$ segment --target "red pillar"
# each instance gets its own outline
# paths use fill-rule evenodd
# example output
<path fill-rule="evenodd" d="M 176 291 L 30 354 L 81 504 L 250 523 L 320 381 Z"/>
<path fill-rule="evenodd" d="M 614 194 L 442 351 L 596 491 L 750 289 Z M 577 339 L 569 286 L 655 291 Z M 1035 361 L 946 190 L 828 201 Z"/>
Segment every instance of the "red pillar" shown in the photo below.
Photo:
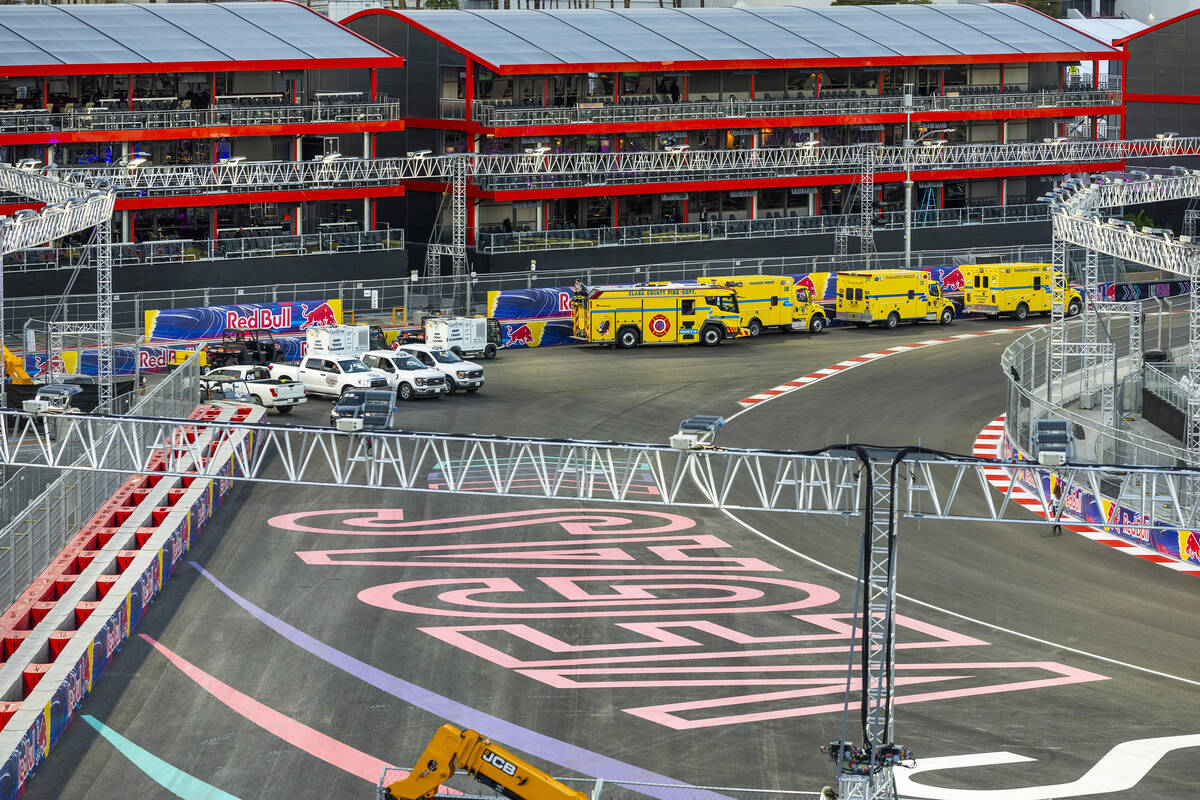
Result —
<path fill-rule="evenodd" d="M 1122 95 L 1122 104 L 1119 112 L 1120 118 L 1120 139 L 1126 139 L 1126 107 L 1125 94 L 1127 83 L 1127 61 L 1129 54 L 1126 44 L 1122 56 L 1122 79 L 1121 83 Z"/>
<path fill-rule="evenodd" d="M 377 100 L 377 68 L 370 68 L 370 98 L 373 103 Z"/>
<path fill-rule="evenodd" d="M 465 65 L 464 90 L 464 120 L 469 122 L 472 118 L 472 108 L 474 96 L 474 76 L 473 61 L 468 58 Z"/>

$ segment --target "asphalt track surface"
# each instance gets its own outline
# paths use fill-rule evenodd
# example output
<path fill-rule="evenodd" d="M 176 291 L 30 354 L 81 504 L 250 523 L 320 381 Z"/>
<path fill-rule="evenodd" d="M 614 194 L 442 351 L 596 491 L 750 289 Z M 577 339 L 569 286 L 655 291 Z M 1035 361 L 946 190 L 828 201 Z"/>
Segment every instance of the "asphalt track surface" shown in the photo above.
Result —
<path fill-rule="evenodd" d="M 688 509 L 654 517 L 649 510 L 477 497 L 244 486 L 236 489 L 173 577 L 30 785 L 26 798 L 367 797 L 381 763 L 410 766 L 443 720 L 478 728 L 556 775 L 673 781 L 693 785 L 817 791 L 834 773 L 818 745 L 841 738 L 848 613 L 852 609 L 859 530 L 834 519 L 770 514 L 727 515 Z M 1195 637 L 1200 581 L 1045 527 L 929 523 L 904 531 L 900 557 L 896 739 L 923 759 L 1007 751 L 1026 760 L 925 772 L 912 778 L 926 787 L 1005 792 L 913 795 L 996 800 L 1100 796 L 1122 770 L 1135 774 L 1120 798 L 1196 798 L 1195 756 L 1200 730 L 1200 650 Z M 735 414 L 743 397 L 856 355 L 944 334 L 923 326 L 888 330 L 834 330 L 817 337 L 772 335 L 710 349 L 694 347 L 615 352 L 587 347 L 508 353 L 487 365 L 488 385 L 479 394 L 403 404 L 399 424 L 408 429 L 664 442 L 682 418 L 696 413 Z M 722 445 L 800 448 L 843 442 L 917 443 L 968 454 L 979 430 L 1003 410 L 1005 386 L 997 361 L 1014 334 L 997 334 L 915 351 L 873 362 L 763 404 L 733 420 L 719 435 Z M 1159 759 L 1137 754 L 1105 761 L 1092 784 L 1071 786 L 1123 741 L 1184 736 Z M 328 403 L 315 401 L 283 421 L 327 423 Z M 401 509 L 390 521 L 346 509 Z M 952 333 L 1003 326 L 963 320 Z M 862 736 L 852 716 L 847 737 Z"/>

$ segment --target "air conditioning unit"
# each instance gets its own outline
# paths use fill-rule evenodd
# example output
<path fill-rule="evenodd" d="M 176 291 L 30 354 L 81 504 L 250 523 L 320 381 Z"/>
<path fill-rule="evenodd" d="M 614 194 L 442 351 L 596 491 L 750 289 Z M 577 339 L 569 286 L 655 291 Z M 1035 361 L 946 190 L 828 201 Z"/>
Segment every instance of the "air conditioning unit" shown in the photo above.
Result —
<path fill-rule="evenodd" d="M 363 420 L 359 417 L 343 417 L 336 420 L 336 429 L 340 432 L 352 433 L 359 432 L 363 429 Z"/>

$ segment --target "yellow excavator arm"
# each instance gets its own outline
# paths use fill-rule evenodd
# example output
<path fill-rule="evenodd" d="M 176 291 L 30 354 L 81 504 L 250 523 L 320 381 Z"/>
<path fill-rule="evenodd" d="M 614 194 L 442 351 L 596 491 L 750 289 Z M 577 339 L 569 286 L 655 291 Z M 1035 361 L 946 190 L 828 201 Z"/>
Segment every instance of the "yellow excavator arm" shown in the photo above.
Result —
<path fill-rule="evenodd" d="M 5 346 L 3 348 L 3 362 L 4 376 L 10 378 L 13 384 L 22 385 L 32 385 L 34 382 L 28 373 L 25 368 L 23 359 L 19 356 L 13 353 Z"/>
<path fill-rule="evenodd" d="M 400 800 L 418 800 L 434 796 L 438 787 L 459 771 L 467 772 L 479 782 L 491 787 L 513 800 L 589 800 L 588 795 L 575 791 L 473 730 L 461 730 L 445 723 L 436 733 L 407 777 L 387 786 L 391 796 Z"/>

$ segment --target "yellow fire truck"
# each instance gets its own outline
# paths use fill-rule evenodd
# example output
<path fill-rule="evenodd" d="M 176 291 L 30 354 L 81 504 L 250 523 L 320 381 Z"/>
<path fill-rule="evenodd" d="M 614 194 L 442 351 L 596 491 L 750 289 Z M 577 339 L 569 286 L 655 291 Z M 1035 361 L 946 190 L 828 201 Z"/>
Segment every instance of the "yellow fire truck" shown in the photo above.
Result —
<path fill-rule="evenodd" d="M 817 334 L 827 326 L 826 314 L 821 306 L 812 301 L 807 287 L 797 287 L 791 277 L 766 275 L 743 275 L 739 276 L 708 276 L 699 278 L 697 282 L 731 288 L 736 292 L 743 336 L 758 337 L 764 328 L 773 327 L 785 332 L 806 330 Z"/>
<path fill-rule="evenodd" d="M 936 321 L 943 325 L 951 325 L 955 316 L 955 304 L 942 296 L 940 283 L 925 272 L 915 270 L 885 269 L 881 270 L 838 273 L 836 315 L 838 319 L 853 322 L 861 328 L 874 323 L 893 329 L 901 322 Z"/>
<path fill-rule="evenodd" d="M 629 349 L 642 344 L 675 343 L 701 343 L 707 346 L 715 346 L 725 339 L 739 336 L 740 320 L 737 297 L 733 289 L 696 283 L 666 283 L 623 286 L 592 287 L 582 302 L 575 301 L 573 316 L 574 339 Z"/>
<path fill-rule="evenodd" d="M 963 270 L 967 280 L 964 310 L 969 313 L 981 313 L 993 318 L 1006 313 L 1015 320 L 1024 320 L 1031 313 L 1049 313 L 1051 309 L 1053 280 L 1052 265 L 1045 263 L 1003 263 L 974 265 Z M 1075 316 L 1082 310 L 1082 295 L 1068 286 L 1064 298 L 1066 316 Z"/>

